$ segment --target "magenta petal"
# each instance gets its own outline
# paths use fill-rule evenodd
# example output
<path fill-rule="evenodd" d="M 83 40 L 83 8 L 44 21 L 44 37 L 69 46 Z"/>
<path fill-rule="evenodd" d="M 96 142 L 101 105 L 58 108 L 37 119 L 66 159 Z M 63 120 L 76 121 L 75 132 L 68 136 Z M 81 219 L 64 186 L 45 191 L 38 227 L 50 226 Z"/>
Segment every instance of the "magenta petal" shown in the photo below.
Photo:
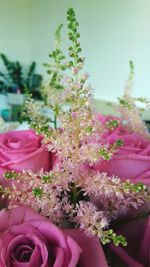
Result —
<path fill-rule="evenodd" d="M 30 263 L 31 267 L 35 265 L 35 267 L 48 267 L 48 251 L 46 246 L 44 242 L 38 237 L 34 235 L 30 237 L 33 242 L 35 245 L 35 249 L 31 257 Z M 36 262 L 36 266 L 35 264 Z"/>
<path fill-rule="evenodd" d="M 12 242 L 9 242 L 7 250 L 7 254 L 6 258 L 7 266 L 18 267 L 30 267 L 29 262 L 20 262 L 16 260 L 15 259 L 14 255 L 17 248 L 18 245 L 19 247 L 19 244 L 23 244 L 23 243 L 27 242 L 27 238 L 22 234 L 15 237 L 10 241 Z"/>
<path fill-rule="evenodd" d="M 81 255 L 83 251 L 82 250 L 75 240 L 73 239 L 69 236 L 67 236 L 67 241 L 69 248 L 71 252 L 71 257 L 70 262 L 68 266 L 69 267 L 73 267 L 77 265 L 79 261 L 80 255 Z"/>
<path fill-rule="evenodd" d="M 132 221 L 126 224 L 120 229 L 119 229 L 118 233 L 121 234 L 126 237 L 127 241 L 128 244 L 126 248 L 121 247 L 117 247 L 111 244 L 110 246 L 113 251 L 127 266 L 138 267 L 149 267 L 150 265 L 150 215 L 149 218 L 145 219 L 140 219 Z"/>
<path fill-rule="evenodd" d="M 34 131 L 32 130 L 27 130 L 23 131 L 11 131 L 0 135 L 0 179 L 3 184 L 9 182 L 5 179 L 4 179 L 2 175 L 7 171 L 11 171 L 13 170 L 18 171 L 27 170 L 31 169 L 33 171 L 37 171 L 41 169 L 45 171 L 49 171 L 54 167 L 55 163 L 56 155 L 55 155 L 47 150 L 44 144 L 41 142 L 43 138 L 42 135 L 36 135 Z"/>
<path fill-rule="evenodd" d="M 68 229 L 64 230 L 65 233 L 73 238 L 78 244 L 81 247 L 82 251 L 79 261 L 78 265 L 76 266 L 81 267 L 108 267 L 108 266 L 103 250 L 99 241 L 96 237 L 94 238 L 89 238 L 84 232 L 77 229 Z"/>
<path fill-rule="evenodd" d="M 11 266 L 12 267 L 30 267 L 29 263 L 24 263 L 14 262 L 16 263 L 12 263 Z M 34 266 L 37 267 L 39 266 Z"/>
<path fill-rule="evenodd" d="M 133 183 L 138 182 L 142 182 L 149 185 L 150 183 L 150 145 L 149 141 L 144 138 L 139 134 L 131 132 L 120 122 L 117 128 L 111 130 L 109 129 L 106 131 L 103 137 L 103 142 L 110 145 L 114 143 L 116 140 L 121 139 L 123 142 L 123 146 L 121 146 L 119 150 L 114 154 L 112 158 L 109 162 L 103 161 L 94 165 L 93 164 L 93 168 L 101 172 L 106 172 L 109 176 L 113 176 L 113 175 L 117 176 L 123 180 L 130 179 Z M 99 119 L 104 126 L 109 119 L 108 115 L 103 117 L 100 114 Z M 119 122 L 119 118 L 112 117 L 112 119 L 116 119 Z"/>
<path fill-rule="evenodd" d="M 64 250 L 62 248 L 58 247 L 55 249 L 55 261 L 53 267 L 60 267 L 64 266 L 64 257 L 65 259 Z"/>
<path fill-rule="evenodd" d="M 141 243 L 139 253 L 139 258 L 141 261 L 142 263 L 143 261 L 146 266 L 150 266 L 150 215 L 148 221 L 147 219 L 147 224 L 145 230 L 145 231 L 142 242 Z"/>
<path fill-rule="evenodd" d="M 42 216 L 31 209 L 29 208 L 20 207 L 16 207 L 9 211 L 6 209 L 1 210 L 0 213 L 0 233 L 2 232 L 13 225 L 13 226 L 16 225 L 24 223 L 22 222 L 46 221 L 48 220 L 44 219 L 44 221 Z"/>
<path fill-rule="evenodd" d="M 12 241 L 9 243 L 8 250 L 7 258 L 9 264 L 11 260 L 11 262 L 12 266 L 17 267 L 33 267 L 31 266 L 40 267 L 48 267 L 48 253 L 46 245 L 40 237 L 41 236 L 37 236 L 31 232 L 29 232 L 28 235 L 29 236 L 21 234 L 14 237 Z M 16 251 L 19 250 L 19 245 L 22 249 L 23 247 L 23 243 L 25 248 L 27 244 L 29 246 L 30 243 L 32 243 L 34 247 L 33 248 L 31 247 L 30 251 L 32 252 L 28 262 L 22 262 L 21 259 L 21 255 L 16 256 Z"/>
<path fill-rule="evenodd" d="M 143 265 L 137 261 L 126 252 L 126 250 L 120 247 L 116 247 L 113 245 L 114 246 L 110 246 L 115 254 L 116 254 L 117 258 L 118 256 L 122 261 L 123 262 L 128 266 L 126 267 L 147 267 Z"/>
<path fill-rule="evenodd" d="M 64 263 L 64 267 L 68 266 L 68 264 L 70 260 L 70 255 L 67 242 L 66 237 L 60 229 L 55 225 L 51 223 L 47 220 L 47 221 L 42 222 L 39 224 L 38 222 L 34 222 L 34 227 L 37 227 L 41 234 L 45 237 L 46 237 L 47 241 L 51 246 L 52 248 L 57 247 L 61 247 L 64 251 L 65 256 Z"/>

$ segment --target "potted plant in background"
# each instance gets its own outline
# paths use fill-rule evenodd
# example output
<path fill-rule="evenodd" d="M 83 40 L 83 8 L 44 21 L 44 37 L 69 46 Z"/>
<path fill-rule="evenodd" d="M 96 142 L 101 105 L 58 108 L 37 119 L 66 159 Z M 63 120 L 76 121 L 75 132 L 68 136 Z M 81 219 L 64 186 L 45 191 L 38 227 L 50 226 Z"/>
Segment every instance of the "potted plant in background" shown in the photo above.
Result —
<path fill-rule="evenodd" d="M 26 73 L 19 61 L 10 61 L 6 55 L 4 54 L 0 54 L 0 57 L 5 67 L 6 71 L 4 72 L 0 72 L 0 92 L 5 93 L 7 98 L 7 102 L 11 107 L 11 120 L 16 120 L 20 111 L 21 106 L 24 104 L 26 97 L 25 95 L 27 92 L 32 94 L 36 99 L 40 98 L 39 87 L 40 89 L 42 78 L 42 76 L 38 74 L 35 74 L 36 63 L 34 62 L 31 63 Z"/>

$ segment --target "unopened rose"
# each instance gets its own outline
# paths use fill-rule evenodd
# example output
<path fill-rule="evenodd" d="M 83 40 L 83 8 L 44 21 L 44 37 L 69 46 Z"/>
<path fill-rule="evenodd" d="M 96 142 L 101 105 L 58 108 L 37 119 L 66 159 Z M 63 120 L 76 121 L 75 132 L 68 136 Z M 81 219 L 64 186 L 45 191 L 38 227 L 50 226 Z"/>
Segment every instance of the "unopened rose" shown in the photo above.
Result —
<path fill-rule="evenodd" d="M 119 229 L 118 233 L 121 234 L 126 237 L 128 244 L 126 248 L 120 247 L 116 247 L 113 245 L 111 245 L 111 248 L 117 257 L 128 267 L 149 267 L 150 265 L 150 216 L 146 219 L 140 219 L 136 220 L 124 225 L 121 229 Z"/>
<path fill-rule="evenodd" d="M 7 171 L 13 171 L 11 170 L 20 171 L 30 169 L 33 171 L 37 171 L 41 169 L 41 167 L 44 171 L 48 171 L 53 168 L 54 160 L 54 156 L 52 153 L 48 152 L 44 144 L 42 144 L 42 136 L 40 135 L 36 135 L 34 131 L 32 130 L 22 130 L 20 131 L 13 131 L 7 132 L 3 134 L 0 134 L 0 176 Z"/>
<path fill-rule="evenodd" d="M 115 153 L 110 161 L 104 161 L 96 166 L 95 165 L 95 169 L 100 171 L 105 172 L 110 176 L 114 175 L 119 177 L 123 180 L 130 179 L 134 183 L 138 182 L 142 182 L 146 184 L 150 184 L 150 139 L 149 141 L 145 139 L 139 134 L 129 132 L 127 129 L 119 124 L 120 125 L 113 130 L 107 130 L 103 138 L 104 143 L 112 144 L 118 140 L 123 140 L 123 145 L 119 148 L 117 153 Z M 110 117 L 105 117 L 101 116 L 100 119 L 103 123 L 109 121 Z M 110 118 L 113 119 L 113 117 Z"/>
<path fill-rule="evenodd" d="M 91 239 L 85 236 L 86 235 L 78 230 L 71 229 L 62 231 L 47 219 L 39 215 L 39 214 L 28 208 L 18 207 L 9 211 L 5 210 L 0 211 L 0 266 L 3 267 L 9 266 L 16 267 L 83 267 L 108 267 L 100 244 L 96 238 Z"/>

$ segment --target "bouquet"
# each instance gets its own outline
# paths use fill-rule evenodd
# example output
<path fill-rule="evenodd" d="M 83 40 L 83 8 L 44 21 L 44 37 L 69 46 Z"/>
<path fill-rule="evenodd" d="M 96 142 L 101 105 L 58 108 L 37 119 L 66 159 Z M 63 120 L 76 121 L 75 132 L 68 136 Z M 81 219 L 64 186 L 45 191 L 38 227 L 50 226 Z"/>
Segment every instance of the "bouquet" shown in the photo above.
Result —
<path fill-rule="evenodd" d="M 134 78 L 134 65 L 130 61 L 130 72 L 123 97 L 119 99 L 118 110 L 121 116 L 116 117 L 97 114 L 94 108 L 93 92 L 91 86 L 87 84 L 88 74 L 83 71 L 84 59 L 80 55 L 82 49 L 79 41 L 80 35 L 78 31 L 79 24 L 76 19 L 74 10 L 70 8 L 67 13 L 68 27 L 68 34 L 71 44 L 69 48 L 69 60 L 64 56 L 61 46 L 61 24 L 55 34 L 56 39 L 55 48 L 50 55 L 51 64 L 45 64 L 50 79 L 42 86 L 43 101 L 37 102 L 29 95 L 22 114 L 30 122 L 30 129 L 23 131 L 11 131 L 0 134 L 0 186 L 1 200 L 0 223 L 0 266 L 27 267 L 106 267 L 111 266 L 150 267 L 150 193 L 149 189 L 150 179 L 150 135 L 146 126 L 141 118 L 139 109 L 136 105 L 136 101 L 141 101 L 148 106 L 149 100 L 142 98 L 135 99 L 131 95 Z"/>

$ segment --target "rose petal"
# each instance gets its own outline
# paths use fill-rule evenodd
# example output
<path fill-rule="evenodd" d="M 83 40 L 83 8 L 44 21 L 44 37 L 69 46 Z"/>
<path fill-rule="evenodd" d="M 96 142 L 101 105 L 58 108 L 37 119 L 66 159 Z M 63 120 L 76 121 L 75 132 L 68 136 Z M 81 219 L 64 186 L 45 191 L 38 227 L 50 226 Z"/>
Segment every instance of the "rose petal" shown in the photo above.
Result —
<path fill-rule="evenodd" d="M 75 239 L 70 238 L 70 236 L 67 236 L 67 242 L 71 253 L 71 257 L 70 262 L 68 266 L 69 267 L 73 267 L 77 265 L 79 261 L 80 255 L 80 253 L 81 255 L 83 251 L 79 246 L 74 240 Z"/>
<path fill-rule="evenodd" d="M 34 131 L 32 130 L 27 130 L 23 131 L 12 131 L 2 134 L 0 134 L 0 169 L 1 181 L 4 185 L 8 181 L 2 177 L 3 173 L 14 170 L 17 171 L 27 170 L 31 169 L 33 171 L 37 171 L 42 169 L 45 171 L 49 171 L 54 167 L 56 158 L 56 157 L 57 156 L 50 152 L 48 152 L 45 146 L 42 142 L 43 137 L 40 135 L 36 135 Z"/>
<path fill-rule="evenodd" d="M 82 252 L 79 260 L 78 267 L 108 267 L 107 263 L 103 250 L 99 241 L 97 238 L 91 238 L 86 235 L 83 231 L 76 229 L 68 229 L 63 231 L 70 236 L 78 243 L 82 250 Z"/>
<path fill-rule="evenodd" d="M 121 146 L 119 150 L 113 155 L 112 159 L 108 162 L 104 161 L 93 166 L 94 169 L 102 172 L 106 172 L 109 176 L 113 176 L 113 175 L 117 176 L 123 180 L 130 179 L 133 183 L 138 182 L 142 182 L 150 185 L 150 179 L 149 175 L 150 171 L 150 142 L 142 137 L 140 134 L 129 132 L 129 129 L 121 123 L 120 123 L 117 128 L 110 130 L 106 131 L 103 138 L 103 142 L 109 144 L 113 144 L 116 140 L 121 139 L 123 142 L 123 146 Z M 103 125 L 111 119 L 117 119 L 117 121 L 121 121 L 120 119 L 112 116 L 101 116 L 100 114 L 99 119 Z"/>
<path fill-rule="evenodd" d="M 135 220 L 124 225 L 118 232 L 119 234 L 121 233 L 122 235 L 126 237 L 127 241 L 128 244 L 126 248 L 118 247 L 115 246 L 111 244 L 110 246 L 113 251 L 123 262 L 127 264 L 127 266 L 138 267 L 149 267 L 150 265 L 150 215 L 148 219 L 141 219 Z"/>

